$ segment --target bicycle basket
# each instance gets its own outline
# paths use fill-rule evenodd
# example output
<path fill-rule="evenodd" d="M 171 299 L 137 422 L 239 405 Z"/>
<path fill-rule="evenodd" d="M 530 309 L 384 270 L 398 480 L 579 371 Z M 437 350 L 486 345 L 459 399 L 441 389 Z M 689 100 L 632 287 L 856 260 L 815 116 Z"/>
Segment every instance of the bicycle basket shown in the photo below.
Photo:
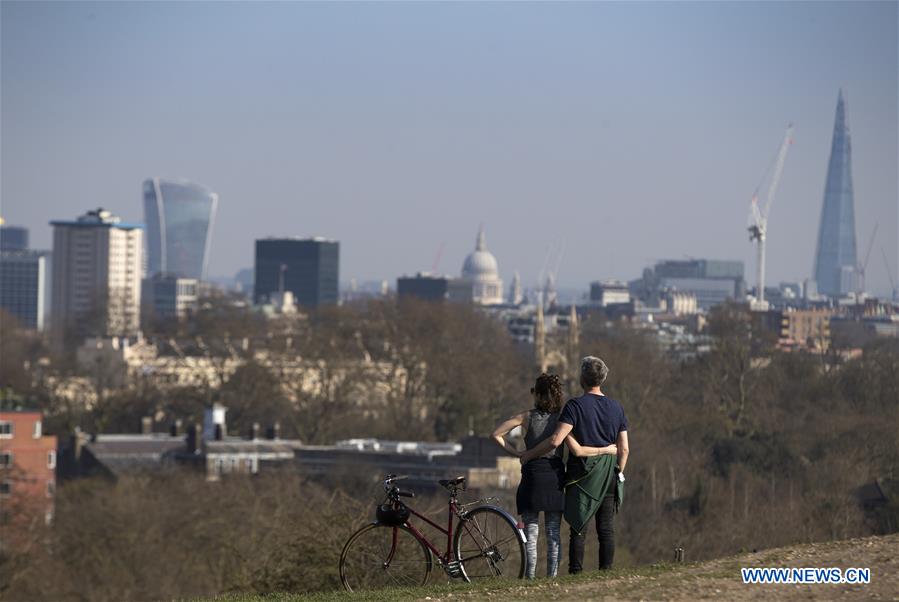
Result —
<path fill-rule="evenodd" d="M 390 504 L 381 504 L 377 506 L 376 514 L 376 518 L 379 523 L 390 526 L 398 526 L 403 524 L 409 519 L 409 511 L 405 506 L 395 507 Z"/>

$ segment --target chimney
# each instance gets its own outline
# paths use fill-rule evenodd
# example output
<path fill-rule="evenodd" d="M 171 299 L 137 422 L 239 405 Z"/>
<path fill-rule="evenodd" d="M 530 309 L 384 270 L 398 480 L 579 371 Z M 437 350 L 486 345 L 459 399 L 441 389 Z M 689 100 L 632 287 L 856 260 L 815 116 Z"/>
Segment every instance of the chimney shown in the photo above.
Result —
<path fill-rule="evenodd" d="M 219 403 L 215 403 L 211 407 L 207 407 L 204 412 L 203 435 L 203 440 L 212 440 L 216 438 L 217 427 L 220 427 L 222 435 L 227 434 L 226 421 L 226 416 L 227 408 Z"/>
<path fill-rule="evenodd" d="M 188 428 L 186 441 L 187 453 L 194 454 L 200 453 L 199 445 L 200 445 L 202 434 L 201 425 L 193 423 Z"/>
<path fill-rule="evenodd" d="M 266 438 L 270 440 L 275 440 L 280 439 L 280 422 L 276 422 L 267 429 Z"/>
<path fill-rule="evenodd" d="M 147 435 L 153 433 L 153 421 L 152 417 L 146 416 L 141 419 L 141 434 Z"/>
<path fill-rule="evenodd" d="M 182 421 L 181 419 L 177 419 L 170 425 L 170 436 L 174 437 L 178 437 L 181 433 Z"/>
<path fill-rule="evenodd" d="M 260 433 L 260 425 L 258 422 L 254 422 L 251 427 L 249 431 L 249 440 L 255 440 L 259 439 Z"/>
<path fill-rule="evenodd" d="M 72 446 L 74 457 L 75 462 L 81 461 L 80 460 L 85 438 L 80 427 L 76 425 L 72 438 Z"/>

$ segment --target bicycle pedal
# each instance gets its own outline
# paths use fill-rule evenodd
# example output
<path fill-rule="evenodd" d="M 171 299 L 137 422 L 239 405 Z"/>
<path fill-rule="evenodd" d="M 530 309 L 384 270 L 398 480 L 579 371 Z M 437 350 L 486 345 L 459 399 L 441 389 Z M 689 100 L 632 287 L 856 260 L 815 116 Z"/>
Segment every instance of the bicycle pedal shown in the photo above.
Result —
<path fill-rule="evenodd" d="M 450 561 L 452 562 L 447 562 L 444 566 L 445 571 L 450 577 L 455 578 L 461 578 L 463 575 L 463 569 L 462 565 L 460 561 Z"/>

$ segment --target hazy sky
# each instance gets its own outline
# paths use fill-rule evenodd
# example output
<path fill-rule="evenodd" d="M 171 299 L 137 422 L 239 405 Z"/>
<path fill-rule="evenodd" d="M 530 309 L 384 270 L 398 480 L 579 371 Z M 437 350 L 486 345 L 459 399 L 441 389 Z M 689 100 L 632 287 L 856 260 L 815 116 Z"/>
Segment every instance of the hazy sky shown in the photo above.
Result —
<path fill-rule="evenodd" d="M 897 3 L 377 3 L 20 3 L 2 2 L 2 213 L 7 222 L 30 227 L 35 248 L 51 246 L 50 219 L 70 218 L 101 205 L 128 219 L 142 221 L 141 180 L 151 176 L 189 178 L 221 194 L 209 272 L 229 275 L 253 262 L 253 239 L 269 235 L 321 235 L 341 240 L 341 280 L 395 279 L 396 275 L 430 269 L 441 243 L 446 243 L 439 271 L 457 274 L 482 222 L 506 283 L 518 269 L 526 285 L 534 283 L 551 245 L 566 242 L 557 280 L 564 286 L 585 288 L 591 279 L 637 277 L 643 267 L 660 258 L 708 257 L 745 260 L 749 283 L 754 281 L 754 253 L 746 231 L 749 199 L 780 144 L 787 122 L 795 123 L 795 137 L 769 223 L 768 283 L 806 278 L 811 274 L 838 88 L 846 89 L 852 134 L 858 246 L 861 257 L 874 224 L 880 224 L 867 278 L 875 292 L 889 289 L 880 246 L 897 271 L 898 78 Z"/>

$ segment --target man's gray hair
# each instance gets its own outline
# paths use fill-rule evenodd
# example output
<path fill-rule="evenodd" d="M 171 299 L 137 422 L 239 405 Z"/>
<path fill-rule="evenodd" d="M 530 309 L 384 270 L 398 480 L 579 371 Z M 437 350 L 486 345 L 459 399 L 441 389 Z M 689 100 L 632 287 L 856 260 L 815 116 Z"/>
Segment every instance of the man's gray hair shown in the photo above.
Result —
<path fill-rule="evenodd" d="M 580 383 L 583 388 L 588 389 L 601 386 L 608 376 L 609 370 L 603 360 L 595 356 L 586 356 L 581 360 L 580 377 Z"/>

